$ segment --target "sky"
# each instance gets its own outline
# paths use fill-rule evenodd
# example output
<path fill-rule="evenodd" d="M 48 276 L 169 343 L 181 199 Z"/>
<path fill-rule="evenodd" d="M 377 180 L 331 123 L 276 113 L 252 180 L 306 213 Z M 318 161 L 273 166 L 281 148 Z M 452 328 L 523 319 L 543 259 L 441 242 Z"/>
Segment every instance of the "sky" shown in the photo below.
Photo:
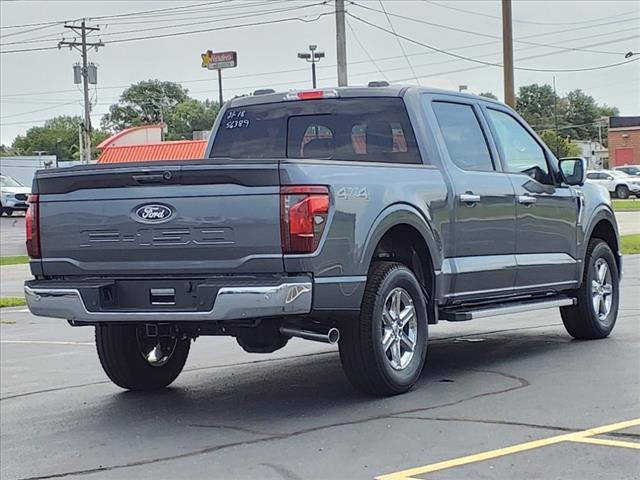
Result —
<path fill-rule="evenodd" d="M 11 53 L 16 50 L 56 47 L 58 40 L 72 40 L 73 34 L 62 26 L 64 21 L 86 17 L 89 25 L 101 27 L 90 39 L 100 39 L 106 46 L 89 53 L 89 60 L 98 65 L 98 86 L 92 88 L 92 121 L 95 126 L 127 86 L 143 80 L 154 79 L 181 82 L 194 98 L 218 100 L 217 73 L 202 68 L 200 54 L 210 49 L 216 51 L 237 51 L 238 67 L 223 71 L 223 91 L 226 98 L 264 88 L 283 90 L 311 87 L 310 66 L 296 56 L 315 43 L 325 56 L 318 65 L 319 87 L 337 86 L 334 1 L 311 0 L 119 1 L 0 1 L 0 143 L 11 144 L 14 137 L 56 115 L 82 115 L 82 92 L 73 82 L 73 64 L 81 60 L 77 51 L 51 49 Z M 466 85 L 470 93 L 491 92 L 503 100 L 502 67 L 493 65 L 502 63 L 501 28 L 501 1 L 410 0 L 347 0 L 347 49 L 349 85 L 364 85 L 372 79 L 458 90 L 459 85 Z M 520 85 L 552 83 L 555 76 L 558 95 L 579 88 L 603 104 L 618 107 L 622 115 L 640 115 L 640 60 L 614 67 L 574 72 L 561 71 L 599 67 L 625 62 L 625 52 L 639 52 L 631 59 L 640 59 L 640 0 L 585 1 L 581 0 L 513 0 L 513 24 L 516 90 Z M 130 41 L 135 38 L 187 32 L 191 34 Z M 30 25 L 61 21 L 52 25 Z"/>

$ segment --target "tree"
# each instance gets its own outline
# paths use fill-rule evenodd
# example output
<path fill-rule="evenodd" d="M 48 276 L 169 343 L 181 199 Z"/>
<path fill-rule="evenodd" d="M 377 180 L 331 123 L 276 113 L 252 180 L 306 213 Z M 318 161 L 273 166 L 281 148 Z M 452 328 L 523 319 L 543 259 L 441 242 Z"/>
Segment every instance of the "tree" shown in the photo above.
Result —
<path fill-rule="evenodd" d="M 9 156 L 13 155 L 13 153 L 11 147 L 9 147 L 3 144 L 0 144 L 0 156 Z"/>
<path fill-rule="evenodd" d="M 568 137 L 562 137 L 552 130 L 545 130 L 540 133 L 540 136 L 549 148 L 558 158 L 567 157 L 578 156 L 581 154 L 581 150 L 576 144 L 572 143 Z"/>
<path fill-rule="evenodd" d="M 498 100 L 497 96 L 490 92 L 482 92 L 484 93 L 479 93 L 479 97 L 480 96 L 488 98 L 495 100 Z"/>
<path fill-rule="evenodd" d="M 43 127 L 31 127 L 26 134 L 17 136 L 12 143 L 11 149 L 15 155 L 33 155 L 37 151 L 43 151 L 50 155 L 55 155 L 60 159 L 79 159 L 79 127 L 82 121 L 80 116 L 58 116 L 46 121 Z M 100 131 L 93 131 L 92 136 L 92 157 L 96 157 L 95 146 L 110 134 Z"/>
<path fill-rule="evenodd" d="M 173 114 L 176 106 L 188 99 L 188 90 L 174 82 L 154 80 L 150 80 L 137 83 L 125 89 L 120 98 L 118 103 L 110 106 L 109 111 L 101 120 L 102 128 L 118 131 L 135 126 L 147 124 L 155 124 L 163 122 Z"/>
<path fill-rule="evenodd" d="M 567 109 L 565 115 L 565 119 L 568 125 L 573 126 L 567 131 L 571 138 L 585 140 L 599 140 L 598 124 L 601 128 L 609 123 L 603 120 L 603 117 L 617 116 L 619 113 L 618 109 L 606 106 L 599 106 L 593 98 L 578 89 L 568 93 L 566 98 L 567 104 Z M 606 136 L 606 129 L 602 132 L 604 144 Z"/>
<path fill-rule="evenodd" d="M 188 99 L 178 104 L 166 119 L 168 127 L 167 139 L 191 139 L 193 131 L 206 130 L 210 130 L 220 109 L 218 103 L 207 100 L 203 102 L 195 99 Z"/>
<path fill-rule="evenodd" d="M 554 100 L 559 102 L 551 86 L 545 85 L 532 84 L 520 87 L 517 96 L 515 109 L 529 124 L 535 127 L 544 128 L 554 124 Z"/>

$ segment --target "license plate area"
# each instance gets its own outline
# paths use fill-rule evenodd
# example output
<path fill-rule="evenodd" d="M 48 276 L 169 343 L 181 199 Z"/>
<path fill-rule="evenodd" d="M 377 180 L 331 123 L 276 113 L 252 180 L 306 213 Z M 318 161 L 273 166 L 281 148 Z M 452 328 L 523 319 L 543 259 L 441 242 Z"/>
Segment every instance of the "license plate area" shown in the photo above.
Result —
<path fill-rule="evenodd" d="M 178 279 L 140 279 L 138 280 L 117 280 L 113 284 L 100 288 L 99 295 L 99 310 L 104 311 L 170 311 L 174 310 L 188 312 L 207 311 L 212 309 L 216 294 L 218 289 L 204 284 L 206 280 Z"/>

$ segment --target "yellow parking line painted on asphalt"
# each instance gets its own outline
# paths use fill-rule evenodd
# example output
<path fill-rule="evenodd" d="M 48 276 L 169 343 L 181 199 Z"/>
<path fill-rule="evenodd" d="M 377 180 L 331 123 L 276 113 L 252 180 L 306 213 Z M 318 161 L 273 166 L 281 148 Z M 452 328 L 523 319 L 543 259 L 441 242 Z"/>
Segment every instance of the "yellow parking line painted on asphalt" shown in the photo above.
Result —
<path fill-rule="evenodd" d="M 640 449 L 640 442 L 635 442 L 614 440 L 589 437 L 584 438 L 569 440 L 575 442 L 584 443 L 607 446 L 629 448 L 636 449 Z"/>
<path fill-rule="evenodd" d="M 460 457 L 445 461 L 413 468 L 376 477 L 377 480 L 417 480 L 415 476 L 470 464 L 525 451 L 569 441 L 579 441 L 592 436 L 632 427 L 640 425 L 640 418 L 631 420 L 589 429 L 528 442 L 471 455 Z M 614 446 L 611 442 L 606 444 L 610 446 Z M 631 442 L 620 442 L 625 444 Z"/>

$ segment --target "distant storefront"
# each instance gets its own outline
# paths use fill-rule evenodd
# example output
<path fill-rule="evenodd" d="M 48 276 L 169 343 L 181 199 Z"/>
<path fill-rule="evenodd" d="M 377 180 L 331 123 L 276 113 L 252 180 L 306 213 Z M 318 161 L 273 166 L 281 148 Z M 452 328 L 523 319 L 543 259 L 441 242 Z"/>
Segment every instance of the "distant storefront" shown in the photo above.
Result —
<path fill-rule="evenodd" d="M 609 122 L 608 137 L 609 163 L 610 167 L 635 164 L 640 166 L 640 116 L 634 116 L 632 117 L 610 117 Z"/>

